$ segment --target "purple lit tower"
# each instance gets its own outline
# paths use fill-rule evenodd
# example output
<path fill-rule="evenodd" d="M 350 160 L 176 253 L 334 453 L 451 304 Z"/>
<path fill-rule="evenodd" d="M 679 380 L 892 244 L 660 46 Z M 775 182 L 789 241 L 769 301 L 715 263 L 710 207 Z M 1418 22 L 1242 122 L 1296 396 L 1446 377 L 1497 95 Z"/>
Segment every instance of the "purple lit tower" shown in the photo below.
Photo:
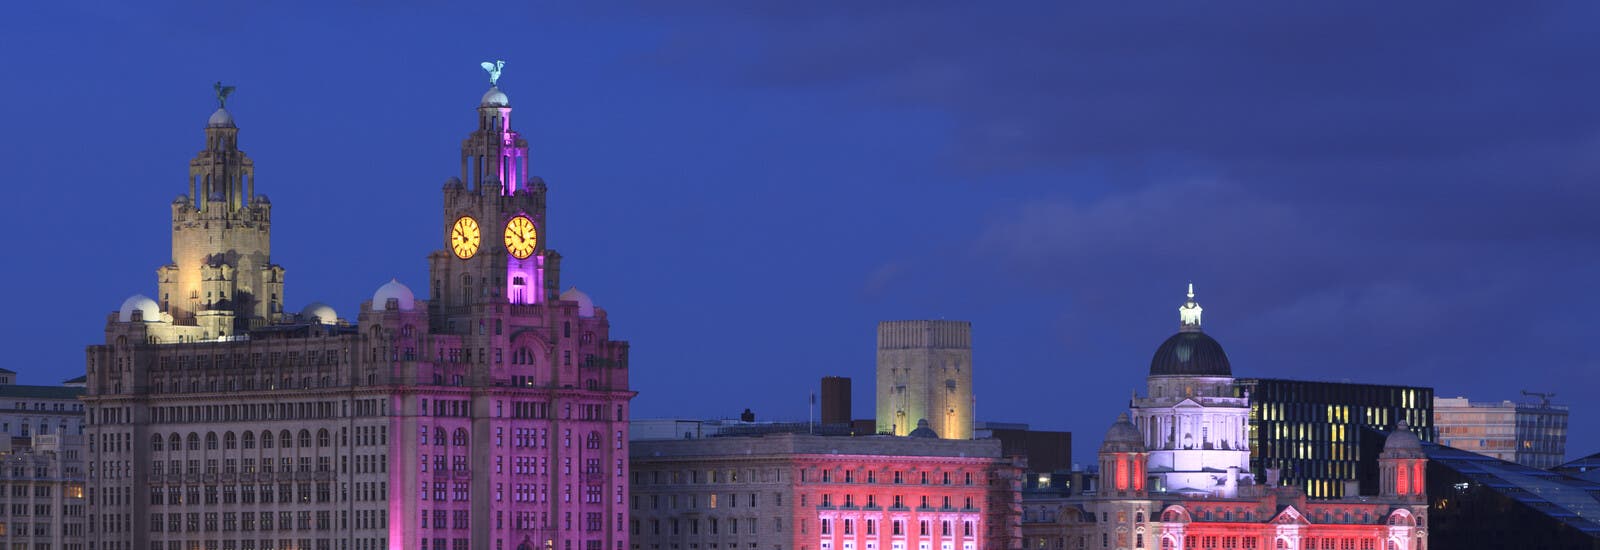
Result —
<path fill-rule="evenodd" d="M 233 114 L 220 107 L 208 122 L 206 148 L 191 165 L 191 191 L 173 202 L 173 263 L 158 271 L 159 300 L 136 294 L 106 318 L 105 342 L 87 347 L 85 469 L 87 550 L 384 550 L 626 550 L 629 384 L 627 343 L 611 340 L 606 312 L 575 288 L 559 293 L 559 255 L 547 247 L 545 184 L 527 173 L 527 143 L 510 128 L 508 97 L 493 85 L 478 106 L 478 126 L 462 144 L 462 172 L 443 186 L 442 250 L 430 254 L 429 299 L 419 299 L 397 279 L 380 286 L 351 324 L 326 304 L 311 301 L 296 313 L 284 311 L 284 269 L 269 258 L 270 203 L 254 191 L 254 164 L 238 149 Z"/>
<path fill-rule="evenodd" d="M 511 129 L 509 99 L 494 85 L 479 102 L 477 127 L 462 144 L 461 176 L 448 179 L 443 188 L 442 238 L 446 248 L 430 254 L 430 299 L 425 306 L 407 298 L 408 290 L 392 282 L 393 295 L 381 291 L 359 317 L 361 330 L 372 335 L 374 353 L 391 355 L 390 374 L 401 382 L 401 393 L 392 399 L 401 414 L 391 417 L 393 467 L 390 471 L 390 542 L 400 547 L 445 550 L 439 543 L 470 533 L 470 549 L 623 550 L 627 545 L 625 518 L 629 391 L 626 342 L 610 340 L 607 313 L 576 287 L 559 293 L 560 254 L 547 247 L 546 186 L 540 178 L 528 176 L 527 142 Z M 456 454 L 463 437 L 470 454 Z"/>

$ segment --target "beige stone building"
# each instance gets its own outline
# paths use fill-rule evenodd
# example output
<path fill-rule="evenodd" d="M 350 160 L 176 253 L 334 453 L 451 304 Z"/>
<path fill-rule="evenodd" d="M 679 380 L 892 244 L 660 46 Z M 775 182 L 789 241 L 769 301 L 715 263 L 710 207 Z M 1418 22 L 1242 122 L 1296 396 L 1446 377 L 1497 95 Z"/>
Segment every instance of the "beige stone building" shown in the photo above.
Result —
<path fill-rule="evenodd" d="M 971 324 L 965 321 L 917 320 L 913 321 L 883 321 L 878 326 L 877 349 L 876 418 L 878 433 L 906 436 L 924 421 L 942 439 L 972 439 L 974 416 L 972 365 Z"/>
<path fill-rule="evenodd" d="M 11 447 L 12 439 L 0 440 L 0 547 L 9 550 L 83 550 L 85 546 L 85 494 L 81 435 L 33 435 L 29 446 Z"/>
<path fill-rule="evenodd" d="M 634 550 L 972 550 L 1017 548 L 1020 544 L 1020 465 L 1000 456 L 999 440 L 943 440 L 926 436 L 818 436 L 783 433 L 762 435 L 634 442 L 631 460 L 633 464 L 630 531 Z"/>

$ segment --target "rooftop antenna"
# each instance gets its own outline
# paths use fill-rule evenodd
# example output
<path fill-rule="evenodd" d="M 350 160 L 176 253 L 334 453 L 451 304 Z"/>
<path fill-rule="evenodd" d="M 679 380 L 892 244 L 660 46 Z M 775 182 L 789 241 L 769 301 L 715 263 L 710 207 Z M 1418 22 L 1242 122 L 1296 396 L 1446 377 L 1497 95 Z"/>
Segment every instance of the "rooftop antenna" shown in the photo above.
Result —
<path fill-rule="evenodd" d="M 1520 392 L 1524 397 L 1538 397 L 1540 400 L 1540 404 L 1541 408 L 1548 408 L 1551 403 L 1551 399 L 1557 394 L 1553 392 L 1531 392 L 1525 389 Z"/>

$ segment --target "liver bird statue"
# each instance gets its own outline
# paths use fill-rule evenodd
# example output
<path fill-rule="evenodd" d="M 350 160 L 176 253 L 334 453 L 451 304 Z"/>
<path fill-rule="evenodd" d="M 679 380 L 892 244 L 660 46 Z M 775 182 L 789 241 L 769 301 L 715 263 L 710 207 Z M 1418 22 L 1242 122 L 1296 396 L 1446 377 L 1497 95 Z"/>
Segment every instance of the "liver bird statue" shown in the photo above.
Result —
<path fill-rule="evenodd" d="M 236 86 L 225 86 L 219 81 L 214 84 L 214 88 L 219 102 L 219 108 L 225 108 L 226 98 L 235 90 Z"/>
<path fill-rule="evenodd" d="M 505 62 L 502 60 L 497 60 L 493 62 L 486 61 L 481 63 L 481 67 L 489 73 L 489 78 L 492 86 L 496 86 Z"/>

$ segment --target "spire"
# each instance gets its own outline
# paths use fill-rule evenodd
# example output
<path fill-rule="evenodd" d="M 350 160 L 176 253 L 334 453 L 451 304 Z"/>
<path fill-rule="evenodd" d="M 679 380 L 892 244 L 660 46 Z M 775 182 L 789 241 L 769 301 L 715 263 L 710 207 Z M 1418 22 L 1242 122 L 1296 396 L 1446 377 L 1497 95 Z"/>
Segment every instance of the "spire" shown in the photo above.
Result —
<path fill-rule="evenodd" d="M 1202 308 L 1194 299 L 1195 295 L 1192 282 L 1188 283 L 1187 301 L 1179 308 L 1180 316 L 1180 331 L 1201 331 L 1201 320 Z"/>

